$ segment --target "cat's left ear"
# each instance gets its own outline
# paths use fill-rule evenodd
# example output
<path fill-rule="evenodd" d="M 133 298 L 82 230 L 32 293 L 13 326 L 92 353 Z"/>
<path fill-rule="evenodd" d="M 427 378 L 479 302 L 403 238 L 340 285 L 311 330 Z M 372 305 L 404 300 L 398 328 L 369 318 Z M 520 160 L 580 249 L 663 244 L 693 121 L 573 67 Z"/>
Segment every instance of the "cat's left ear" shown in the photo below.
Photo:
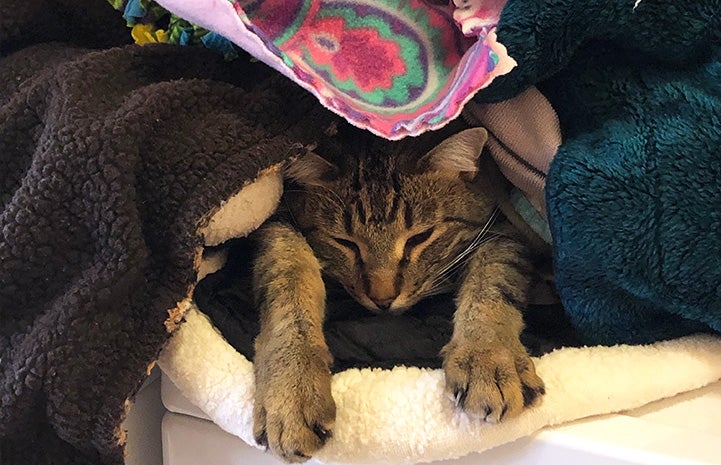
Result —
<path fill-rule="evenodd" d="M 337 176 L 338 172 L 337 166 L 312 151 L 308 151 L 305 155 L 291 162 L 285 169 L 285 176 L 304 186 L 323 186 L 325 182 Z"/>
<path fill-rule="evenodd" d="M 419 168 L 424 171 L 433 171 L 453 177 L 463 176 L 469 178 L 474 178 L 478 171 L 478 160 L 488 137 L 486 129 L 479 127 L 464 130 L 447 138 L 419 160 Z"/>

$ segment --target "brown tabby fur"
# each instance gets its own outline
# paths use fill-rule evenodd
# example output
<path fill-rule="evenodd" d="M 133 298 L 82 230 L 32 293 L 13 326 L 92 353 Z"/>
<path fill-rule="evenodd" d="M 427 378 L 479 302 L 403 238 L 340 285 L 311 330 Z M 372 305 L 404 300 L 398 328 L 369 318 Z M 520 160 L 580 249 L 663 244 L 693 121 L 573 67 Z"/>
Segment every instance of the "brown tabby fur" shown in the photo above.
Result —
<path fill-rule="evenodd" d="M 496 168 L 487 156 L 479 157 L 486 138 L 485 130 L 476 128 L 458 132 L 428 151 L 440 136 L 436 134 L 394 143 L 356 135 L 352 154 L 333 146 L 320 156 L 312 152 L 289 166 L 288 174 L 301 188 L 287 191 L 285 199 L 289 221 L 270 221 L 257 232 L 259 248 L 254 267 L 254 292 L 261 311 L 261 330 L 256 342 L 254 432 L 257 440 L 286 462 L 306 461 L 330 437 L 336 413 L 330 387 L 332 357 L 325 342 L 322 330 L 325 307 L 325 289 L 322 274 L 341 283 L 357 301 L 373 312 L 399 314 L 428 295 L 454 290 L 457 294 L 453 337 L 442 350 L 447 392 L 459 408 L 492 424 L 519 414 L 525 406 L 533 405 L 544 393 L 544 385 L 519 339 L 523 324 L 521 315 L 533 272 L 528 252 L 515 229 L 497 213 L 499 194 L 503 188 Z"/>

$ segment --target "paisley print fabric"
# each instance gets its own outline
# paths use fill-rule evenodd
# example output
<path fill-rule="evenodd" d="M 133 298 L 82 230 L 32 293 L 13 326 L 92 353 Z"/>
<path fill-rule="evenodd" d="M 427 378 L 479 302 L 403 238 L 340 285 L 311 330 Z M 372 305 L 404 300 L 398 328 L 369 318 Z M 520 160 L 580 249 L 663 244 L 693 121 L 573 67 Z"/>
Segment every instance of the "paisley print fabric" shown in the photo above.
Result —
<path fill-rule="evenodd" d="M 176 15 L 224 37 L 277 69 L 316 95 L 323 104 L 355 124 L 386 138 L 397 139 L 440 127 L 458 115 L 466 102 L 480 89 L 486 86 L 497 76 L 509 72 L 516 64 L 495 40 L 494 30 L 505 0 L 459 0 L 446 4 L 424 0 L 196 0 L 192 2 L 181 0 L 159 0 L 160 4 Z"/>

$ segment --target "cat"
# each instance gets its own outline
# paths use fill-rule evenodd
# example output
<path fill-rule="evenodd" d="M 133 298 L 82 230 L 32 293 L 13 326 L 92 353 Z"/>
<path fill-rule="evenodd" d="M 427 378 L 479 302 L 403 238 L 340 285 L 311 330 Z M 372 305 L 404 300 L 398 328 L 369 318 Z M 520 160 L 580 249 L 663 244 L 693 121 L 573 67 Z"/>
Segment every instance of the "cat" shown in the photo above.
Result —
<path fill-rule="evenodd" d="M 446 391 L 457 407 L 492 424 L 518 415 L 524 408 L 536 404 L 546 390 L 519 338 L 523 325 L 522 313 L 533 274 L 533 256 L 515 228 L 499 214 L 497 197 L 502 181 L 489 156 L 480 157 L 488 133 L 482 128 L 451 129 L 397 142 L 387 141 L 353 132 L 336 135 L 331 141 L 353 140 L 352 144 L 329 142 L 290 164 L 286 173 L 295 186 L 284 193 L 285 215 L 266 223 L 255 233 L 258 248 L 253 266 L 253 290 L 260 313 L 260 332 L 255 341 L 255 379 L 254 434 L 257 442 L 285 462 L 304 462 L 330 438 L 335 417 L 330 368 L 332 359 L 322 333 L 325 305 L 325 278 L 339 282 L 361 305 L 378 314 L 400 314 L 424 298 L 437 293 L 456 291 L 453 336 L 441 351 Z"/>

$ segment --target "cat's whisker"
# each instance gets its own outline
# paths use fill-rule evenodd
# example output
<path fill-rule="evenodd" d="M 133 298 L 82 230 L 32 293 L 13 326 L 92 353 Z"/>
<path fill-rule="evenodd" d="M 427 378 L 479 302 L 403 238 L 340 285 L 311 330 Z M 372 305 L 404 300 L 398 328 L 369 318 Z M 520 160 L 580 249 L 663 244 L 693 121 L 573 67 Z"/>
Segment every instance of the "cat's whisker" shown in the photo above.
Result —
<path fill-rule="evenodd" d="M 442 285 L 436 286 L 425 291 L 418 295 L 419 299 L 425 299 L 425 298 L 453 291 L 455 289 L 455 285 L 449 282 Z"/>
<path fill-rule="evenodd" d="M 473 251 L 485 242 L 486 235 L 499 213 L 499 209 L 497 206 L 490 216 L 488 220 L 481 230 L 463 251 L 457 255 L 437 273 L 437 276 L 443 276 L 451 269 L 457 266 L 461 262 L 465 263 L 464 259 L 470 255 Z"/>
<path fill-rule="evenodd" d="M 477 248 L 486 243 L 499 237 L 501 235 L 496 233 L 488 234 L 488 229 L 484 228 L 464 250 L 456 256 L 450 262 L 437 272 L 435 277 L 432 282 L 432 288 L 436 282 L 443 281 L 460 267 L 465 265 L 472 256 L 472 254 Z"/>
<path fill-rule="evenodd" d="M 481 230 L 475 237 L 463 252 L 461 252 L 461 255 L 465 254 L 470 253 L 471 249 L 475 249 L 480 241 L 482 241 L 486 234 L 488 232 L 495 221 L 499 213 L 499 209 L 500 208 L 496 207 L 490 216 L 486 223 Z"/>
<path fill-rule="evenodd" d="M 286 210 L 290 216 L 290 218 L 293 224 L 296 228 L 300 229 L 300 226 L 298 222 L 286 197 L 282 198 L 286 208 Z"/>
<path fill-rule="evenodd" d="M 286 190 L 285 193 L 303 193 L 307 195 L 314 195 L 328 201 L 331 204 L 341 209 L 345 207 L 345 203 L 338 201 L 331 197 L 320 192 L 314 191 L 292 190 Z"/>
<path fill-rule="evenodd" d="M 439 283 L 449 280 L 450 275 L 460 268 L 466 265 L 468 261 L 472 258 L 472 252 L 482 245 L 501 236 L 498 234 L 492 234 L 494 235 L 486 236 L 483 241 L 478 242 L 471 248 L 465 249 L 468 251 L 462 256 L 458 256 L 447 266 L 437 273 L 431 284 L 431 290 Z"/>
<path fill-rule="evenodd" d="M 342 211 L 346 209 L 346 205 L 344 201 L 338 196 L 338 194 L 331 190 L 326 188 L 326 191 L 333 193 L 338 200 L 336 200 L 328 195 L 316 191 L 294 190 L 286 190 L 285 193 L 303 193 L 307 195 L 314 195 L 326 200 L 337 208 Z"/>
<path fill-rule="evenodd" d="M 315 187 L 323 189 L 324 191 L 333 195 L 337 201 L 338 202 L 334 202 L 335 205 L 341 207 L 345 208 L 346 207 L 346 203 L 344 199 L 334 190 L 327 186 L 320 184 L 315 186 Z M 320 193 L 314 192 L 318 195 Z M 324 198 L 328 198 L 326 195 Z"/>
<path fill-rule="evenodd" d="M 466 249 L 463 254 L 458 255 L 453 261 L 450 266 L 448 266 L 442 270 L 442 274 L 447 273 L 455 269 L 464 264 L 472 257 L 472 253 L 478 248 L 482 245 L 485 244 L 499 236 L 495 235 L 485 236 L 482 240 L 475 243 L 471 246 Z"/>
<path fill-rule="evenodd" d="M 332 194 L 333 194 L 338 201 L 339 202 L 335 204 L 337 205 L 341 205 L 344 209 L 346 207 L 346 203 L 344 199 L 334 190 L 326 186 L 322 185 L 321 185 L 317 187 L 319 187 Z"/>

